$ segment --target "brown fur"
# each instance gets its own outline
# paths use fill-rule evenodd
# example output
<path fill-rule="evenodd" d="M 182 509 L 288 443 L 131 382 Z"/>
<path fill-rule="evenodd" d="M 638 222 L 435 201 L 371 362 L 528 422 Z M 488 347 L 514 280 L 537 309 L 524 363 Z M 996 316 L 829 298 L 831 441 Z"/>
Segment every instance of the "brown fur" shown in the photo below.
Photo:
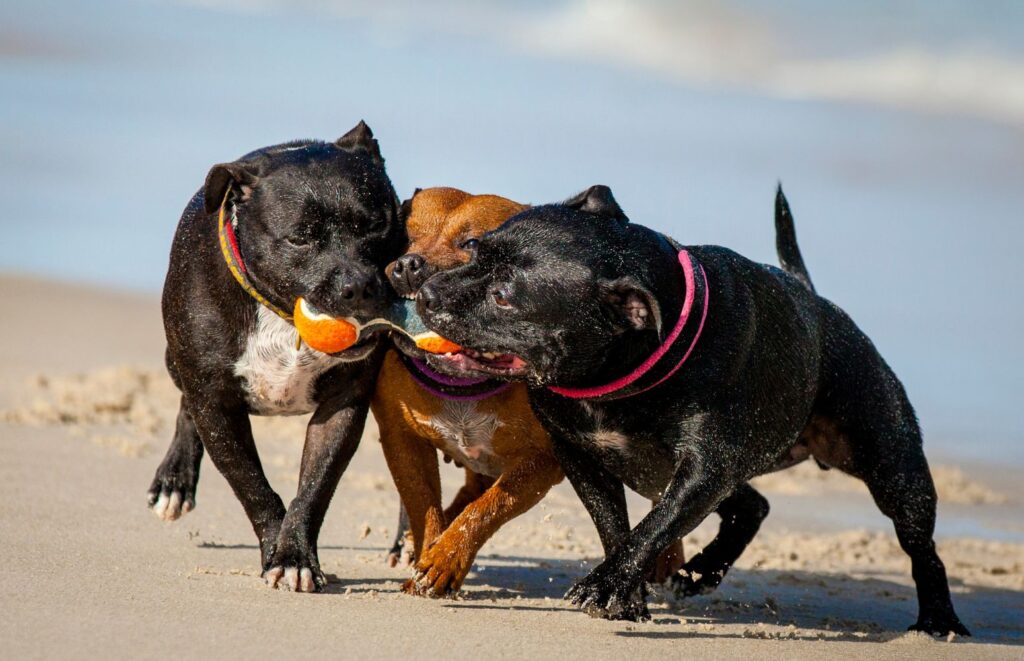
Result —
<path fill-rule="evenodd" d="M 563 477 L 547 436 L 531 412 L 523 385 L 517 384 L 489 399 L 460 405 L 475 418 L 496 420 L 482 467 L 496 481 L 480 493 L 487 480 L 468 468 L 474 457 L 450 456 L 454 461 L 467 466 L 467 482 L 447 510 L 442 510 L 437 450 L 454 454 L 443 434 L 430 423 L 444 415 L 446 402 L 420 388 L 393 351 L 384 361 L 371 407 L 379 424 L 385 457 L 409 517 L 419 580 L 408 581 L 405 591 L 443 597 L 459 589 L 481 545 L 503 524 L 534 506 Z M 527 206 L 493 195 L 473 196 L 450 187 L 424 190 L 414 196 L 407 223 L 410 240 L 409 252 L 420 254 L 430 265 L 443 270 L 468 261 L 470 254 L 457 246 L 496 227 Z"/>
<path fill-rule="evenodd" d="M 517 383 L 493 397 L 476 402 L 453 405 L 420 388 L 393 350 L 385 358 L 371 407 L 378 422 L 385 457 L 410 520 L 418 578 L 408 580 L 403 589 L 408 593 L 445 596 L 459 590 L 481 546 L 505 523 L 534 506 L 563 475 L 551 447 L 549 437 L 534 416 L 528 402 L 525 386 Z M 495 228 L 527 206 L 495 195 L 472 195 L 453 188 L 430 188 L 415 194 L 406 222 L 410 241 L 408 252 L 421 255 L 428 264 L 441 271 L 469 261 L 470 253 L 458 247 L 467 240 Z M 478 420 L 492 421 L 489 452 L 475 456 L 453 456 L 458 452 L 433 423 L 451 418 L 455 407 Z M 442 509 L 437 450 L 466 468 L 466 483 L 447 509 Z M 667 548 L 658 564 L 655 578 L 662 580 L 679 569 L 683 559 L 681 541 Z M 480 449 L 473 446 L 467 451 L 474 454 Z"/>

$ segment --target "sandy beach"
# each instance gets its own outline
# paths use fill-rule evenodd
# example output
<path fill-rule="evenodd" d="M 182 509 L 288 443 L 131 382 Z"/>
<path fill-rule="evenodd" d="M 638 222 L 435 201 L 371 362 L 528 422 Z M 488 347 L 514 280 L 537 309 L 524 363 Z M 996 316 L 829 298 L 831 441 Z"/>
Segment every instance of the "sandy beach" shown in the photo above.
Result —
<path fill-rule="evenodd" d="M 5 310 L 0 357 L 0 558 L 9 575 L 0 597 L 0 639 L 4 658 L 273 658 L 393 658 L 398 657 L 589 658 L 653 657 L 778 658 L 1020 658 L 1024 652 L 1024 490 L 1012 469 L 978 465 L 961 466 L 931 457 L 940 495 L 939 549 L 948 568 L 955 606 L 975 637 L 940 640 L 903 631 L 917 613 L 908 560 L 860 483 L 809 465 L 759 480 L 774 507 L 760 534 L 716 594 L 677 603 L 660 592 L 651 598 L 652 622 L 637 624 L 593 620 L 565 604 L 560 595 L 601 556 L 596 533 L 568 485 L 559 485 L 541 505 L 502 530 L 485 546 L 459 600 L 434 601 L 405 596 L 397 591 L 410 570 L 385 566 L 384 558 L 397 514 L 397 496 L 386 470 L 373 422 L 334 499 L 320 538 L 320 559 L 332 582 L 325 594 L 305 595 L 267 589 L 259 578 L 255 540 L 240 507 L 209 460 L 204 460 L 196 510 L 177 522 L 164 525 L 145 506 L 145 492 L 170 436 L 177 395 L 161 365 L 163 342 L 157 297 L 98 290 L 7 275 L 0 279 L 0 302 Z M 304 419 L 258 419 L 254 430 L 268 476 L 286 501 L 295 490 Z M 689 552 L 710 540 L 718 520 L 708 521 L 685 540 Z M 449 493 L 461 476 L 449 466 L 443 473 Z M 638 517 L 646 506 L 637 498 L 630 506 Z"/>

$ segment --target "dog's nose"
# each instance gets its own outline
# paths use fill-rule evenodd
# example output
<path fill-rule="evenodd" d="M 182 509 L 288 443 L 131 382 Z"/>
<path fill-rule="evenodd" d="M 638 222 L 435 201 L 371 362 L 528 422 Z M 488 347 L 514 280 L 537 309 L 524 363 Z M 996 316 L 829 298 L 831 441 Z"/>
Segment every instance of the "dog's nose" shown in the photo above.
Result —
<path fill-rule="evenodd" d="M 396 291 L 403 296 L 413 294 L 433 272 L 433 271 L 422 255 L 411 253 L 402 256 L 395 262 L 388 277 Z"/>
<path fill-rule="evenodd" d="M 351 302 L 357 299 L 367 300 L 371 300 L 377 297 L 379 290 L 375 278 L 371 275 L 355 275 L 348 278 L 340 285 L 340 294 L 343 299 Z"/>
<path fill-rule="evenodd" d="M 406 275 L 406 271 L 410 275 L 418 272 L 423 266 L 425 261 L 422 256 L 413 253 L 404 255 L 397 260 L 394 268 L 394 272 Z"/>
<path fill-rule="evenodd" d="M 432 312 L 436 311 L 440 307 L 441 299 L 435 288 L 429 285 L 425 285 L 419 289 L 417 296 L 425 310 Z"/>

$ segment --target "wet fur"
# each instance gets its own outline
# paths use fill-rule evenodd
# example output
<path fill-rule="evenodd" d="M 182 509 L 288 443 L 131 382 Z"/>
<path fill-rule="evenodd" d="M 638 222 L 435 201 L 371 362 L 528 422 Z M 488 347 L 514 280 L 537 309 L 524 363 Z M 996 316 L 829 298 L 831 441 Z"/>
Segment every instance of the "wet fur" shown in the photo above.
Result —
<path fill-rule="evenodd" d="M 687 246 L 686 251 L 706 271 L 711 302 L 704 333 L 686 365 L 657 388 L 626 399 L 606 401 L 573 400 L 549 391 L 546 386 L 583 387 L 606 384 L 633 369 L 660 344 L 662 336 L 656 323 L 639 324 L 620 302 L 639 299 L 667 320 L 678 318 L 685 292 L 674 244 L 660 234 L 629 222 L 607 188 L 597 186 L 562 204 L 531 208 L 482 239 L 471 263 L 433 276 L 420 291 L 420 308 L 429 327 L 463 346 L 519 355 L 529 363 L 530 403 L 550 434 L 559 461 L 596 524 L 606 552 L 606 560 L 572 588 L 566 596 L 593 615 L 645 620 L 644 576 L 668 542 L 688 533 L 713 511 L 723 518 L 717 538 L 687 564 L 676 584 L 684 595 L 712 589 L 757 531 L 768 510 L 768 502 L 746 482 L 808 454 L 864 480 L 881 511 L 893 521 L 900 544 L 912 560 L 919 601 L 919 617 L 913 628 L 936 634 L 968 633 L 953 611 L 945 570 L 933 544 L 936 498 L 916 417 L 899 381 L 866 336 L 840 308 L 814 292 L 799 253 L 786 252 L 783 259 L 796 274 L 753 262 L 721 246 Z M 624 485 L 660 502 L 631 530 L 625 506 Z M 487 293 L 502 286 L 513 307 L 497 307 Z M 622 435 L 627 443 L 594 443 L 610 430 Z M 789 210 L 780 190 L 776 209 Z"/>
<path fill-rule="evenodd" d="M 397 200 L 370 129 L 363 122 L 336 142 L 298 141 L 255 151 L 236 161 L 215 166 L 183 213 L 174 238 L 162 302 L 167 342 L 166 365 L 182 396 L 174 438 L 150 488 L 150 504 L 182 502 L 188 508 L 159 508 L 162 519 L 174 519 L 193 505 L 204 448 L 239 498 L 259 540 L 262 568 L 274 584 L 280 579 L 293 590 L 318 590 L 327 582 L 317 558 L 316 539 L 335 486 L 359 443 L 385 344 L 374 338 L 334 357 L 296 347 L 297 331 L 246 293 L 232 277 L 218 244 L 217 221 L 221 203 L 236 224 L 239 247 L 254 286 L 280 308 L 290 311 L 298 295 L 306 298 L 319 309 L 335 316 L 379 316 L 389 303 L 382 269 L 405 247 Z M 251 414 L 286 415 L 311 412 L 296 496 L 287 509 L 265 479 L 248 421 Z M 359 295 L 345 298 L 346 287 Z"/>
<path fill-rule="evenodd" d="M 447 401 L 427 392 L 414 379 L 393 350 L 384 361 L 371 407 L 379 425 L 385 457 L 404 505 L 413 540 L 418 578 L 405 583 L 405 592 L 442 597 L 459 590 L 480 548 L 502 525 L 540 501 L 550 488 L 563 478 L 546 434 L 529 407 L 525 386 L 517 385 L 481 401 Z M 449 187 L 421 190 L 402 206 L 410 241 L 407 254 L 421 257 L 422 276 L 465 262 L 471 253 L 459 247 L 469 238 L 483 235 L 526 206 L 492 195 L 475 196 Z M 437 451 L 466 469 L 466 482 L 447 509 L 442 509 Z M 397 346 L 413 356 L 422 354 L 409 344 L 396 339 Z M 413 289 L 420 281 L 397 283 Z M 393 557 L 401 548 L 392 548 Z M 394 263 L 386 269 L 392 274 Z"/>

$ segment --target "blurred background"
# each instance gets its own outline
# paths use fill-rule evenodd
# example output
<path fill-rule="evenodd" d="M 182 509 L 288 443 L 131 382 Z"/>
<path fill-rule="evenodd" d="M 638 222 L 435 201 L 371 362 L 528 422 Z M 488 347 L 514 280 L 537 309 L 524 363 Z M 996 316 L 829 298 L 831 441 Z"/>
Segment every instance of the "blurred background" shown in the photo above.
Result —
<path fill-rule="evenodd" d="M 211 166 L 259 147 L 301 137 L 335 139 L 364 118 L 379 138 L 391 177 L 403 199 L 418 186 L 449 185 L 535 203 L 559 200 L 593 183 L 608 183 L 631 218 L 689 243 L 721 243 L 757 260 L 774 262 L 772 211 L 774 187 L 781 179 L 793 208 L 804 255 L 820 292 L 850 312 L 902 377 L 922 420 L 931 452 L 965 461 L 1024 463 L 1021 261 L 1024 232 L 1024 2 L 738 0 L 687 3 L 613 0 L 542 2 L 345 2 L 333 0 L 64 1 L 6 0 L 0 10 L 0 271 L 157 293 L 178 215 Z"/>

